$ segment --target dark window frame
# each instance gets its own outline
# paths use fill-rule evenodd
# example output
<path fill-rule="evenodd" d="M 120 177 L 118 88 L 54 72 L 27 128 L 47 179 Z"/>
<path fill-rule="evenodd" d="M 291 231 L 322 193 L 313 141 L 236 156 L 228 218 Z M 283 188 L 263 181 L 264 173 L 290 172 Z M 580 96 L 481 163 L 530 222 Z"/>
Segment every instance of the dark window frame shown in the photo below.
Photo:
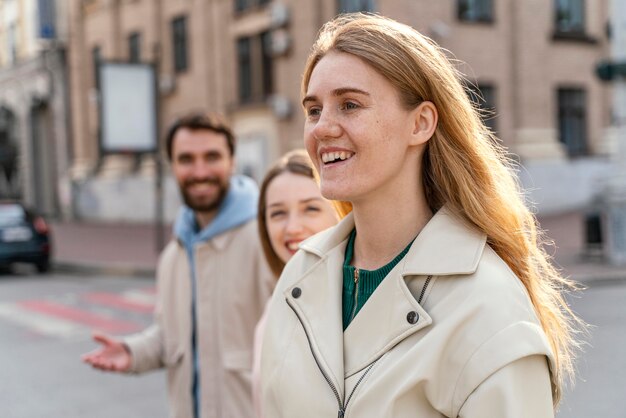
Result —
<path fill-rule="evenodd" d="M 250 10 L 261 8 L 266 5 L 270 3 L 271 0 L 234 0 L 234 7 L 235 13 L 242 13 L 246 12 Z"/>
<path fill-rule="evenodd" d="M 559 86 L 556 91 L 556 112 L 559 142 L 565 145 L 569 158 L 574 158 L 589 155 L 588 133 L 587 100 L 587 92 L 584 87 L 576 86 Z"/>
<path fill-rule="evenodd" d="M 173 67 L 175 73 L 181 73 L 187 71 L 189 68 L 189 56 L 188 51 L 189 47 L 188 26 L 188 17 L 185 15 L 175 17 L 171 21 L 172 43 L 172 49 Z"/>
<path fill-rule="evenodd" d="M 597 39 L 588 35 L 586 29 L 587 22 L 586 11 L 586 0 L 553 0 L 554 26 L 554 31 L 552 37 L 553 40 L 562 41 L 572 41 L 593 44 L 599 43 Z M 566 19 L 565 14 L 570 14 L 573 9 L 577 9 L 577 13 L 578 17 L 574 19 L 574 24 L 571 19 Z M 575 20 L 579 20 L 579 23 L 576 24 Z"/>
<path fill-rule="evenodd" d="M 585 0 L 554 0 L 554 25 L 555 33 L 572 34 L 584 34 L 585 32 L 586 23 Z M 579 15 L 579 18 L 569 16 L 565 16 L 570 14 Z"/>
<path fill-rule="evenodd" d="M 457 0 L 457 17 L 459 21 L 467 23 L 479 23 L 492 24 L 495 20 L 495 6 L 493 0 Z"/>
<path fill-rule="evenodd" d="M 337 0 L 336 9 L 338 14 L 344 13 L 361 12 L 367 12 L 372 13 L 376 12 L 376 7 L 375 0 Z M 351 4 L 353 3 L 359 3 L 357 4 Z"/>
<path fill-rule="evenodd" d="M 133 32 L 128 35 L 127 41 L 128 43 L 128 61 L 131 63 L 141 63 L 141 43 L 142 37 L 140 32 Z"/>
<path fill-rule="evenodd" d="M 238 99 L 240 104 L 247 104 L 263 102 L 273 93 L 274 85 L 274 78 L 273 58 L 271 50 L 271 32 L 267 31 L 256 35 L 238 38 L 236 42 L 237 54 L 238 78 Z"/>
<path fill-rule="evenodd" d="M 498 89 L 495 83 L 489 82 L 478 82 L 474 84 L 472 83 L 467 83 L 467 91 L 471 101 L 475 104 L 480 111 L 480 115 L 483 122 L 495 135 L 498 131 L 498 119 L 497 106 L 498 102 L 497 98 L 498 94 Z"/>

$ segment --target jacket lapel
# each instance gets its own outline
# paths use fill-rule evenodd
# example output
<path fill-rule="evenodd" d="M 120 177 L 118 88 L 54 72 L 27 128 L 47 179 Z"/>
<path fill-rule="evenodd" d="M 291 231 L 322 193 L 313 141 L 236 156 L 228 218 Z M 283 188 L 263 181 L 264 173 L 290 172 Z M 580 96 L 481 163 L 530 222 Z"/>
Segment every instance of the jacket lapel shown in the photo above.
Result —
<path fill-rule="evenodd" d="M 311 349 L 319 365 L 335 387 L 343 400 L 344 384 L 342 310 L 342 279 L 341 274 L 345 248 L 347 241 L 331 250 L 328 254 L 309 269 L 302 278 L 284 292 L 287 302 L 297 315 L 307 335 Z"/>
<path fill-rule="evenodd" d="M 349 325 L 344 334 L 344 358 L 345 378 L 349 377 L 363 369 L 383 355 L 401 341 L 432 323 L 432 319 L 412 295 L 405 282 L 398 264 L 381 283 Z"/>
<path fill-rule="evenodd" d="M 302 243 L 301 247 L 304 251 L 321 258 L 297 283 L 286 290 L 285 295 L 300 317 L 321 365 L 328 370 L 335 385 L 343 395 L 343 380 L 363 369 L 407 337 L 430 325 L 433 321 L 408 288 L 404 278 L 419 276 L 423 284 L 428 276 L 438 276 L 472 274 L 476 269 L 486 244 L 486 236 L 465 223 L 443 206 L 433 217 L 416 238 L 406 256 L 385 278 L 343 333 L 342 328 L 342 269 L 347 238 L 355 223 L 351 213 L 335 227 Z M 292 296 L 292 289 L 300 287 L 302 293 L 297 299 Z"/>

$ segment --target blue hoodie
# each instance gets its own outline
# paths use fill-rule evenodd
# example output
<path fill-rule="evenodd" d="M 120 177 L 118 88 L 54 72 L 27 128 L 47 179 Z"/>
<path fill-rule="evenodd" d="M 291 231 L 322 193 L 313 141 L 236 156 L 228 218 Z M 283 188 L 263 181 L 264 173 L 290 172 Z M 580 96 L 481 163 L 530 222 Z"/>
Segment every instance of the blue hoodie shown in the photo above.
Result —
<path fill-rule="evenodd" d="M 197 244 L 205 242 L 218 235 L 238 226 L 242 225 L 255 218 L 257 213 L 258 187 L 252 179 L 244 176 L 232 176 L 227 194 L 219 208 L 216 216 L 210 224 L 200 231 L 195 216 L 194 211 L 187 206 L 183 206 L 179 212 L 174 227 L 174 234 L 185 248 L 189 261 L 192 286 L 192 302 L 191 306 L 192 322 L 192 352 L 194 369 L 193 374 L 193 392 L 195 417 L 199 417 L 200 397 L 200 377 L 199 358 L 196 345 L 196 276 L 194 254 L 194 249 Z"/>

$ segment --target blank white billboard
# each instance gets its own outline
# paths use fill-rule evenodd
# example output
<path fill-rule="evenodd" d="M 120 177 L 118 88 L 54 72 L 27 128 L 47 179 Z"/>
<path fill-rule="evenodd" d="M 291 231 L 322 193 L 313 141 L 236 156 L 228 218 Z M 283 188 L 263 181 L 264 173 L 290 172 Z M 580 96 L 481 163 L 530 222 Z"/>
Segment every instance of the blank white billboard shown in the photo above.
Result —
<path fill-rule="evenodd" d="M 99 83 L 101 99 L 100 103 L 101 131 L 101 146 L 103 152 L 151 152 L 156 150 L 157 146 L 156 83 L 154 67 L 148 64 L 140 64 L 101 62 L 99 66 Z"/>

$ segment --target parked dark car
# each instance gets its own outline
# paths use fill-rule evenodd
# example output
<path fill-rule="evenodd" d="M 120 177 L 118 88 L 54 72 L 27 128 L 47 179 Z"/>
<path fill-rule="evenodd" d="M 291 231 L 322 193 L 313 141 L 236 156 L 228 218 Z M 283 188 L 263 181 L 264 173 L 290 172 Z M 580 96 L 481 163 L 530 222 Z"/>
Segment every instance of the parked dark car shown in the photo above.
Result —
<path fill-rule="evenodd" d="M 50 258 L 51 252 L 50 229 L 43 217 L 37 215 L 26 209 L 21 203 L 13 201 L 0 201 L 0 265 L 8 266 L 16 262 L 31 263 L 35 265 L 38 272 L 43 273 L 50 269 Z"/>

